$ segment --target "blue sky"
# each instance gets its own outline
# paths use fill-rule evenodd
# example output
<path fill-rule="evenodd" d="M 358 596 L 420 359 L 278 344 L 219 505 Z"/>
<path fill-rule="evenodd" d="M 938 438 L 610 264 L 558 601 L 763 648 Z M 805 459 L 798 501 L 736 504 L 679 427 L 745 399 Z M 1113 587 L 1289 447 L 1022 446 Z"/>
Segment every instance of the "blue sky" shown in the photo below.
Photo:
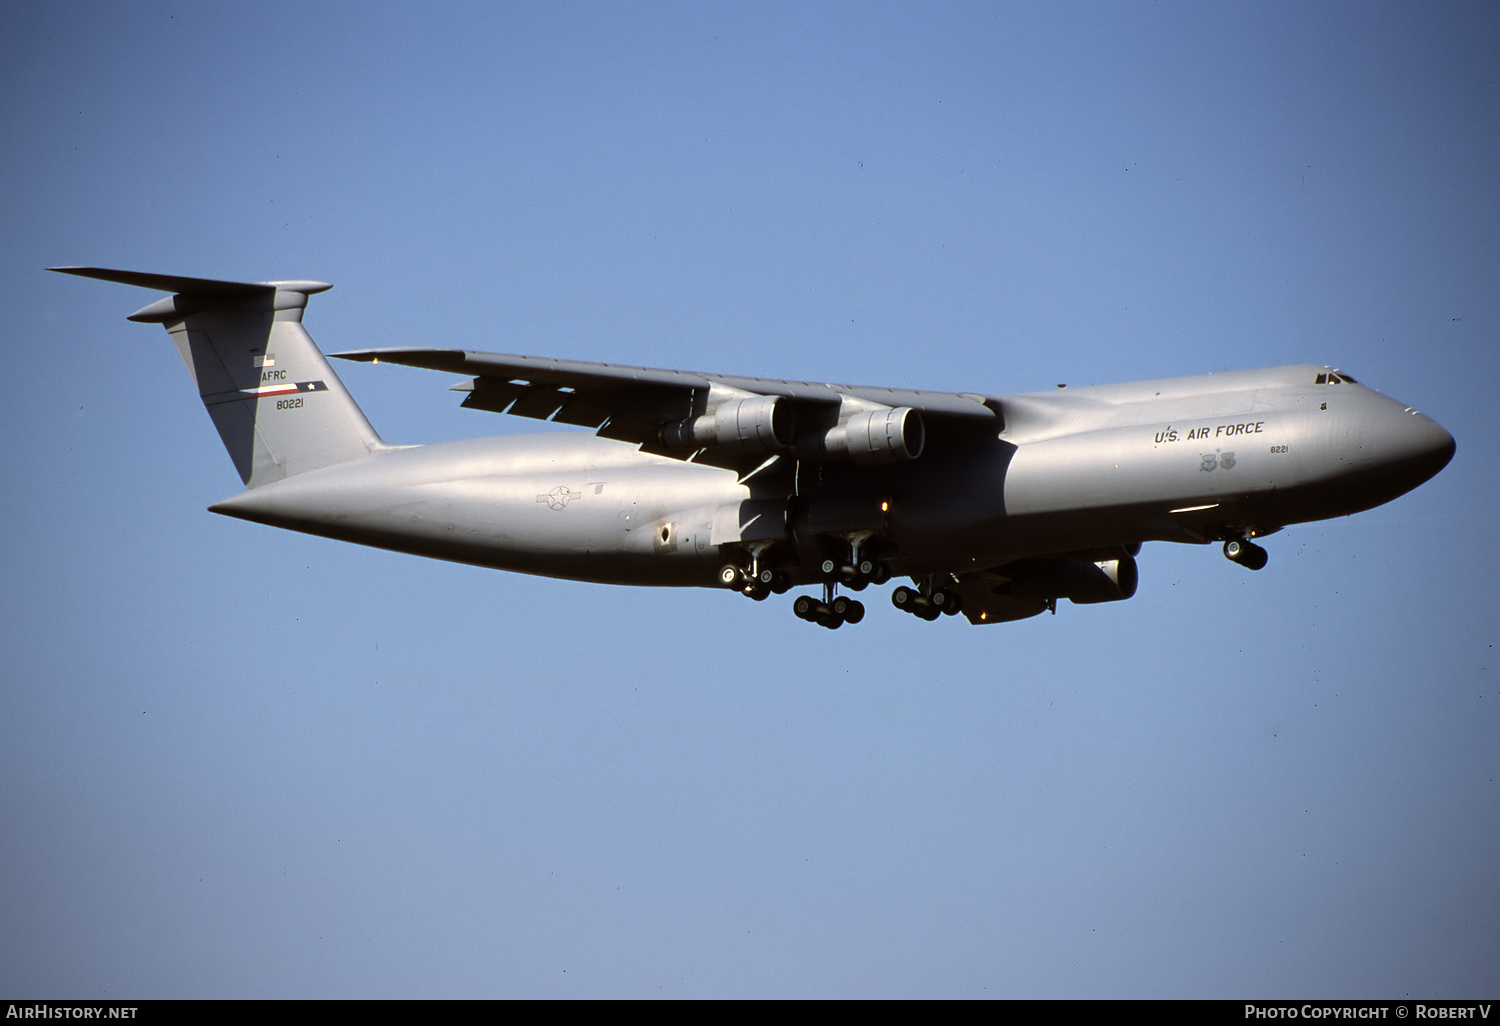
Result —
<path fill-rule="evenodd" d="M 41 997 L 726 996 L 1473 996 L 1493 992 L 1500 955 L 1500 738 L 1494 401 L 1500 378 L 1500 17 L 1491 4 L 418 5 L 64 3 L 0 8 L 0 256 L 8 332 L 0 556 L 0 993 Z M 42 273 L 64 263 L 234 279 L 321 278 L 304 323 L 324 349 L 439 345 L 800 379 L 999 393 L 1306 362 L 1332 364 L 1433 416 L 1458 438 L 1457 457 L 1439 477 L 1387 507 L 1271 537 L 1269 568 L 1252 575 L 1208 548 L 1147 545 L 1136 598 L 996 627 L 922 623 L 875 601 L 863 625 L 831 633 L 724 592 L 617 589 L 482 571 L 303 537 L 206 513 L 239 483 L 164 334 L 123 320 L 152 293 Z M 353 364 L 338 371 L 389 442 L 556 428 L 459 409 L 441 374 Z"/>

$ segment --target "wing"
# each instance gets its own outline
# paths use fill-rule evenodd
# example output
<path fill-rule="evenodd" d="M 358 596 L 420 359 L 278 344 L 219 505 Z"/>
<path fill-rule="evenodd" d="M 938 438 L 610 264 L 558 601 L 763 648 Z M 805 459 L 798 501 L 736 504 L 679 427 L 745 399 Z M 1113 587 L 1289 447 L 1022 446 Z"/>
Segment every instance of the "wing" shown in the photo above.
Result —
<path fill-rule="evenodd" d="M 724 375 L 450 349 L 389 348 L 331 354 L 354 361 L 392 363 L 472 376 L 452 389 L 468 393 L 462 406 L 594 428 L 600 436 L 642 444 L 645 449 L 683 459 L 733 465 L 746 453 L 789 451 L 803 458 L 847 458 L 866 464 L 917 458 L 929 445 L 998 432 L 1001 427 L 998 402 L 982 395 L 862 387 Z"/>

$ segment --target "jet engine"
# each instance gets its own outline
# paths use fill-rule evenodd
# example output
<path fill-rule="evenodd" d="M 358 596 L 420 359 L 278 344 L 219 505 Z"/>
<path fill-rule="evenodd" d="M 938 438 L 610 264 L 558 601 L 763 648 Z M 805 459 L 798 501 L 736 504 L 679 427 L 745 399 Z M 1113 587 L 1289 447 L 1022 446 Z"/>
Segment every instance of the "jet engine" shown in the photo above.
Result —
<path fill-rule="evenodd" d="M 854 414 L 822 436 L 819 455 L 825 458 L 845 456 L 860 465 L 874 465 L 913 460 L 920 456 L 925 444 L 925 428 L 920 414 L 910 407 L 880 409 Z"/>
<path fill-rule="evenodd" d="M 668 425 L 662 429 L 661 437 L 664 443 L 674 446 L 693 447 L 716 445 L 735 452 L 774 451 L 789 448 L 793 439 L 791 408 L 776 396 L 758 395 L 721 402 L 712 412 Z"/>

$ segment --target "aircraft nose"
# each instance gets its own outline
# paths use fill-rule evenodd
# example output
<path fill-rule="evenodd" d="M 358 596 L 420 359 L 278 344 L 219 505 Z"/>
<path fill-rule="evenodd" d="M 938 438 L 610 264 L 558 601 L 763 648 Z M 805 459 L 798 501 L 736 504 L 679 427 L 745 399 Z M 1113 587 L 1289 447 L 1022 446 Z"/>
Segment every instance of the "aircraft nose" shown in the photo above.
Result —
<path fill-rule="evenodd" d="M 1385 462 L 1409 480 L 1409 487 L 1413 487 L 1433 477 L 1450 462 L 1456 451 L 1456 443 L 1452 435 L 1430 418 L 1411 408 L 1405 408 L 1383 417 L 1378 448 Z"/>

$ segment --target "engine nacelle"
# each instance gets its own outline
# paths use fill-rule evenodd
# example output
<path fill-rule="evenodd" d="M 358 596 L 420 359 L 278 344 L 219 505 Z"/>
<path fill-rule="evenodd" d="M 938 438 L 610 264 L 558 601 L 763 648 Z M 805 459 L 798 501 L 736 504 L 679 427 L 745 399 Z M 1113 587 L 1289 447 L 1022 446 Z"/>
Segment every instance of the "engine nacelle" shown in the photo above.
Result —
<path fill-rule="evenodd" d="M 761 395 L 729 400 L 720 404 L 710 413 L 668 425 L 662 429 L 661 438 L 668 445 L 686 447 L 719 446 L 727 450 L 739 452 L 782 450 L 789 447 L 793 441 L 792 409 L 778 397 Z"/>
<path fill-rule="evenodd" d="M 915 409 L 901 407 L 857 413 L 825 434 L 821 440 L 819 455 L 824 458 L 845 456 L 860 465 L 874 465 L 913 460 L 921 455 L 925 442 L 925 428 L 920 415 Z"/>
<path fill-rule="evenodd" d="M 1047 564 L 1011 581 L 1008 592 L 1016 598 L 1050 599 L 1065 598 L 1076 604 L 1090 604 L 1128 599 L 1134 595 L 1138 586 L 1138 568 L 1134 559 L 1128 556 L 1121 559 L 1093 562 L 1070 558 Z"/>

